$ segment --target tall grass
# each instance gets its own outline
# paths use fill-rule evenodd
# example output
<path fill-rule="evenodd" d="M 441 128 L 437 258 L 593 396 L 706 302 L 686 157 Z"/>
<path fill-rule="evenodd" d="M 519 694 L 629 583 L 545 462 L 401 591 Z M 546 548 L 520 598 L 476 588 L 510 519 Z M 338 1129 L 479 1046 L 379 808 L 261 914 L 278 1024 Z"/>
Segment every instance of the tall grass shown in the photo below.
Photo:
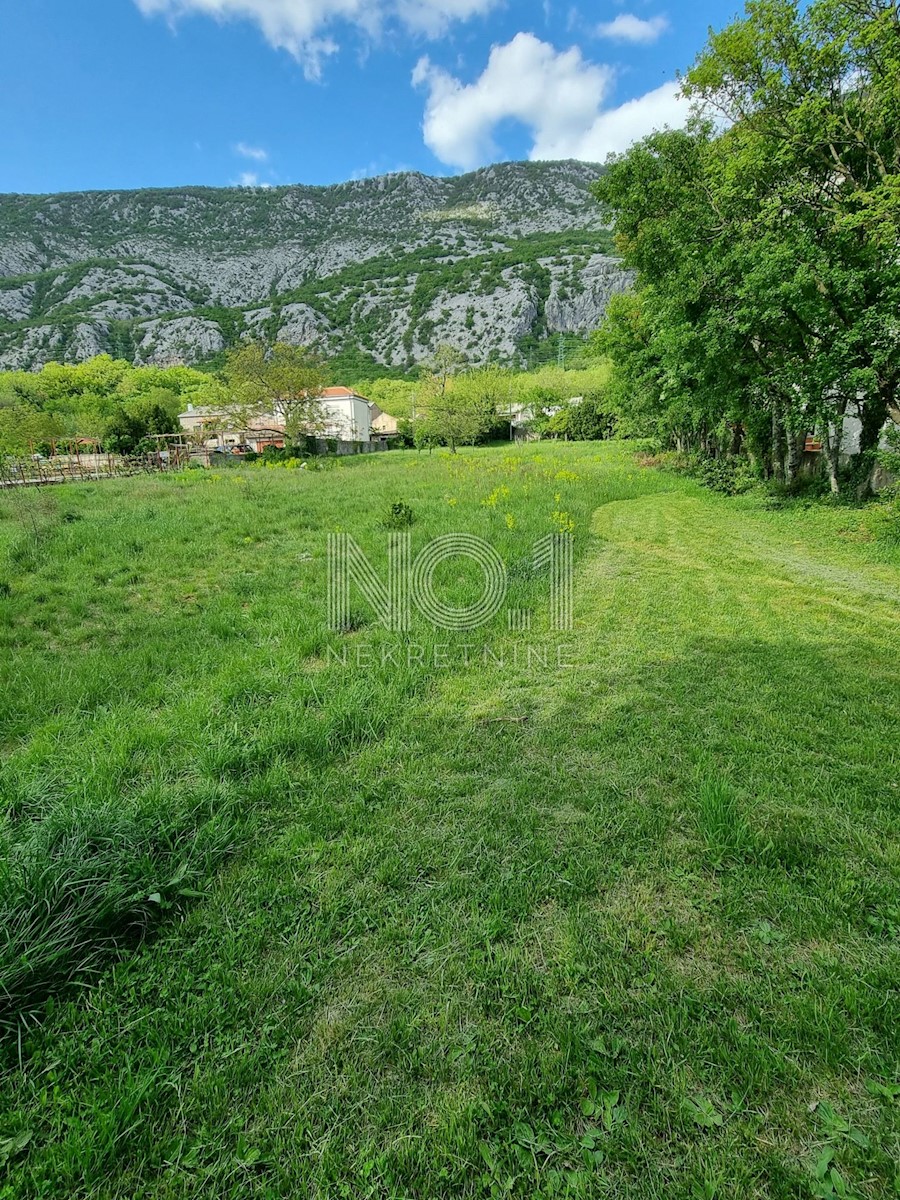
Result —
<path fill-rule="evenodd" d="M 341 679 L 305 669 L 308 660 L 362 641 L 377 654 L 386 637 L 363 605 L 356 626 L 343 635 L 327 633 L 324 566 L 326 535 L 338 525 L 352 532 L 376 562 L 384 555 L 385 513 L 414 513 L 418 541 L 451 529 L 475 530 L 510 559 L 530 553 L 530 541 L 554 528 L 554 513 L 571 508 L 582 546 L 602 469 L 594 447 L 561 456 L 553 449 L 430 457 L 402 454 L 304 474 L 258 469 L 68 486 L 65 493 L 0 496 L 0 545 L 5 546 L 0 612 L 5 687 L 0 695 L 0 737 L 8 748 L 0 769 L 0 788 L 6 815 L 0 885 L 0 1029 L 35 1021 L 46 998 L 76 982 L 86 984 L 110 960 L 199 896 L 224 859 L 264 835 L 278 808 L 264 782 L 280 770 L 289 790 L 297 780 L 378 740 L 412 697 L 431 685 L 436 631 L 422 626 L 414 637 L 425 646 L 419 662 Z M 515 603 L 545 604 L 546 580 L 515 582 Z M 479 593 L 479 576 L 451 573 L 448 582 L 460 603 Z M 606 488 L 641 490 L 635 481 L 605 478 Z M 251 789 L 267 797 L 259 812 L 247 802 Z"/>
<path fill-rule="evenodd" d="M 736 860 L 747 854 L 752 848 L 752 836 L 743 816 L 737 794 L 729 782 L 719 777 L 701 781 L 698 793 L 698 810 L 700 827 L 715 864 L 720 865 L 730 860 Z"/>
<path fill-rule="evenodd" d="M 202 894 L 199 890 L 221 861 L 237 847 L 242 826 L 238 801 L 218 787 L 191 794 L 150 788 L 130 809 L 110 801 L 57 809 L 6 848 L 0 885 L 0 1027 L 14 1029 L 36 1015 L 46 998 L 75 979 L 84 984 L 104 966 L 110 954 L 136 943 L 159 923 L 163 916 Z"/>
<path fill-rule="evenodd" d="M 320 473 L 247 470 L 69 488 L 64 504 L 82 519 L 56 522 L 27 572 L 4 557 L 23 531 L 0 496 L 0 710 L 5 1020 L 20 1027 L 0 1063 L 0 1193 L 4 1200 L 229 1197 L 463 1197 L 783 1200 L 831 1193 L 878 1200 L 895 1186 L 898 1057 L 897 643 L 900 554 L 868 529 L 869 512 L 816 506 L 768 511 L 755 497 L 721 498 L 679 477 L 636 468 L 628 447 L 566 445 L 442 455 L 389 454 Z M 434 534 L 462 530 L 490 538 L 511 569 L 510 607 L 534 611 L 530 634 L 509 632 L 505 618 L 457 640 L 416 620 L 411 661 L 381 656 L 407 641 L 383 630 L 358 596 L 351 629 L 334 634 L 323 627 L 326 534 L 347 530 L 383 569 L 386 515 L 400 501 L 411 509 L 414 551 Z M 548 627 L 547 577 L 534 569 L 530 546 L 562 521 L 576 525 L 576 629 L 562 636 Z M 480 576 L 448 563 L 441 583 L 458 603 L 481 592 Z M 505 665 L 484 666 L 483 647 L 505 654 Z"/>

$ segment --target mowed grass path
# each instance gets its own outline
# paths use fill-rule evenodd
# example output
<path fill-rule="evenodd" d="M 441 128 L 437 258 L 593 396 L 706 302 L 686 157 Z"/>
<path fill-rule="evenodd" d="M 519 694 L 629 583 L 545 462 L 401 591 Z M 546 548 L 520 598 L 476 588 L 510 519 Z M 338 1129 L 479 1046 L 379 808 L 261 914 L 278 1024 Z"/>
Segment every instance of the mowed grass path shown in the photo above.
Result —
<path fill-rule="evenodd" d="M 900 553 L 868 539 L 867 514 L 823 507 L 767 513 L 759 500 L 725 500 L 636 465 L 627 446 L 542 446 L 444 456 L 389 455 L 325 473 L 235 472 L 60 490 L 43 509 L 3 497 L 0 627 L 5 869 L 0 900 L 14 937 L 2 960 L 30 1019 L 24 1033 L 7 1019 L 0 1098 L 0 1197 L 538 1197 L 719 1198 L 895 1195 L 900 1167 L 898 762 Z M 398 637 L 376 629 L 364 605 L 347 635 L 324 630 L 324 535 L 345 529 L 378 559 L 387 505 L 402 498 L 415 509 L 414 542 L 455 529 L 490 537 L 512 568 L 510 604 L 537 612 L 531 635 L 507 634 L 504 620 L 464 638 L 474 665 L 434 665 L 433 648 L 455 637 L 416 627 L 423 660 L 395 666 Z M 573 524 L 578 556 L 576 630 L 562 636 L 546 627 L 546 581 L 529 570 L 532 539 Z M 329 666 L 328 649 L 363 646 L 371 666 Z M 479 590 L 469 570 L 442 579 L 459 600 Z M 57 946 L 37 967 L 21 944 L 29 935 Z M 110 959 L 135 924 L 157 935 Z M 86 986 L 42 1000 L 67 973 Z M 482 666 L 484 644 L 506 665 Z M 41 916 L 55 905 L 64 928 Z"/>

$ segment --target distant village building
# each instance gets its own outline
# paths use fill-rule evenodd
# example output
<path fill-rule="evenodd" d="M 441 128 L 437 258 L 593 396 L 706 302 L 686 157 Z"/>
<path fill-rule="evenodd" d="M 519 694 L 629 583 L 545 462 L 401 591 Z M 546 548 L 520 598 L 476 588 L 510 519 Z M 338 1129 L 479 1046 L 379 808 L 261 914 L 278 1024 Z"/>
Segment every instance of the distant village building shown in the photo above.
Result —
<path fill-rule="evenodd" d="M 180 425 L 199 449 L 210 450 L 220 449 L 228 451 L 251 450 L 260 453 L 268 446 L 283 447 L 285 439 L 284 425 L 278 422 L 277 418 L 263 418 L 243 429 L 229 428 L 229 423 L 222 412 L 211 408 L 190 406 L 188 410 L 179 416 Z"/>
<path fill-rule="evenodd" d="M 319 399 L 323 411 L 324 425 L 318 432 L 320 436 L 347 441 L 367 442 L 371 440 L 372 410 L 378 408 L 373 403 L 350 388 L 337 386 L 324 389 Z"/>
<path fill-rule="evenodd" d="M 565 404 L 552 405 L 540 407 L 532 405 L 517 404 L 510 407 L 503 415 L 509 421 L 510 429 L 510 440 L 518 442 L 540 441 L 541 435 L 535 427 L 535 422 L 541 417 L 549 419 L 557 415 L 567 405 L 574 405 L 583 403 L 583 396 L 571 397 Z"/>
<path fill-rule="evenodd" d="M 399 423 L 397 418 L 385 413 L 376 406 L 373 406 L 373 411 L 378 414 L 372 421 L 372 432 L 380 435 L 388 437 L 399 434 Z"/>
<path fill-rule="evenodd" d="M 286 434 L 284 422 L 274 414 L 263 415 L 245 428 L 232 428 L 226 414 L 216 409 L 190 406 L 179 417 L 182 429 L 193 436 L 199 447 L 206 450 L 220 449 L 235 452 L 248 449 L 260 453 L 268 446 L 284 447 Z M 348 387 L 329 387 L 319 397 L 322 420 L 312 432 L 319 438 L 366 444 L 372 442 L 373 423 L 385 416 L 376 405 Z"/>

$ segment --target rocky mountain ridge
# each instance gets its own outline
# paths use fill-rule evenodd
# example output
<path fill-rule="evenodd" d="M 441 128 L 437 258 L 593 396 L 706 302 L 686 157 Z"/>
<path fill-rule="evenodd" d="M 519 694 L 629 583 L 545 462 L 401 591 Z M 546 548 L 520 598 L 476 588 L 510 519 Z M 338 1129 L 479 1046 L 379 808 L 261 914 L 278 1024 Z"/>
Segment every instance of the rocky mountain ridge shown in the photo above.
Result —
<path fill-rule="evenodd" d="M 321 345 L 331 354 L 396 368 L 425 361 L 441 341 L 456 345 L 474 361 L 513 361 L 553 332 L 578 333 L 597 327 L 610 296 L 631 282 L 610 252 L 610 238 L 589 188 L 601 168 L 578 162 L 500 164 L 463 176 L 439 179 L 409 172 L 323 188 L 182 188 L 129 192 L 94 192 L 41 196 L 0 195 L 0 369 L 33 369 L 50 360 L 76 362 L 104 351 L 142 363 L 201 362 L 250 335 Z"/>

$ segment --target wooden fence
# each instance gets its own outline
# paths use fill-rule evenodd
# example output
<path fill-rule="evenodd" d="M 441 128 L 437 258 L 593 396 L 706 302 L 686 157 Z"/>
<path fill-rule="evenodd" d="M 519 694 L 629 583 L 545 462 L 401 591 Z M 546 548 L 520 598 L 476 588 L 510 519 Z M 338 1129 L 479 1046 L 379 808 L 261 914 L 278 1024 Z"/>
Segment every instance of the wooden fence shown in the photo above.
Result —
<path fill-rule="evenodd" d="M 80 482 L 145 474 L 154 474 L 183 468 L 189 456 L 172 452 L 167 455 L 153 454 L 137 457 L 125 457 L 109 454 L 101 454 L 56 456 L 48 459 L 0 459 L 0 489 L 24 486 L 45 486 L 75 481 Z"/>

